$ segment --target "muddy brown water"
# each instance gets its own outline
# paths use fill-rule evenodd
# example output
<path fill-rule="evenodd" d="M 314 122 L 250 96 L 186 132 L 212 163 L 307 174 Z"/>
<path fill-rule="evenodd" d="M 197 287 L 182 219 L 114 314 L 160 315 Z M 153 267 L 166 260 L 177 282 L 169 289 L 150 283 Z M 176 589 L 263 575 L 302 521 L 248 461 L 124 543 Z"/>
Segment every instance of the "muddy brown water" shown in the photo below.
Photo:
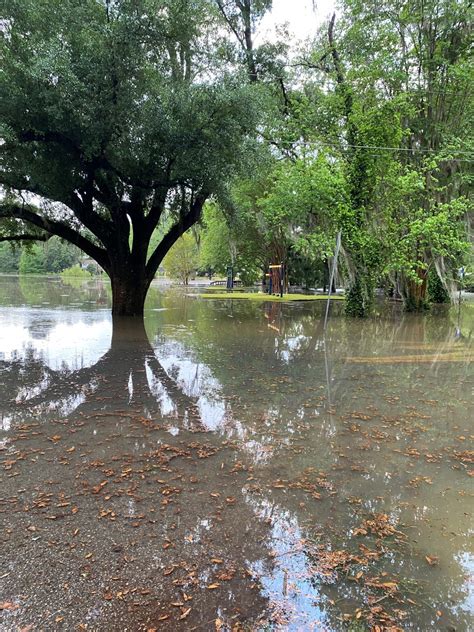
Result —
<path fill-rule="evenodd" d="M 2 462 L 0 497 L 1 543 L 0 590 L 0 630 L 446 630 L 472 630 L 474 557 L 469 543 L 472 531 L 474 303 L 455 309 L 437 309 L 424 316 L 402 314 L 397 306 L 380 306 L 377 315 L 366 321 L 343 318 L 340 304 L 334 305 L 326 333 L 323 328 L 325 302 L 280 304 L 201 299 L 198 291 L 153 287 L 147 302 L 145 331 L 131 322 L 112 331 L 108 285 L 100 281 L 68 285 L 57 279 L 0 277 L 0 441 Z"/>

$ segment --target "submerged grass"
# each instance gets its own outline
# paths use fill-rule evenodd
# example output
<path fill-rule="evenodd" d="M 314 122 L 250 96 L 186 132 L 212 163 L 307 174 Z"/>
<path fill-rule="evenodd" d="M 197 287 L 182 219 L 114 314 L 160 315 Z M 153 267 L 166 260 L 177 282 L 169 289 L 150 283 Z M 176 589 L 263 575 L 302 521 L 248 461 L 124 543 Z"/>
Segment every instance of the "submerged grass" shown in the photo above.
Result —
<path fill-rule="evenodd" d="M 280 302 L 303 301 L 327 300 L 327 295 L 296 294 L 285 294 L 282 298 L 278 295 L 269 295 L 265 293 L 232 291 L 234 292 L 213 292 L 208 293 L 207 292 L 200 295 L 202 298 L 211 299 L 243 299 L 257 301 L 271 301 Z M 342 300 L 345 298 L 340 295 L 331 295 L 331 300 Z"/>

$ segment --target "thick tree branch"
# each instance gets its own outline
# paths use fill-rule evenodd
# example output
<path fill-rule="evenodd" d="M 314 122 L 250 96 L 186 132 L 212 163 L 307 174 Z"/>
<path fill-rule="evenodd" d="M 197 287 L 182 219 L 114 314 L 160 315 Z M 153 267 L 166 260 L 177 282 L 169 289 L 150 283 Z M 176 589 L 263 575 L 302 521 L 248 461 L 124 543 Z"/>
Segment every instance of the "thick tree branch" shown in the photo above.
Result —
<path fill-rule="evenodd" d="M 17 235 L 0 236 L 0 242 L 4 242 L 11 241 L 11 242 L 18 241 L 18 242 L 23 241 L 41 241 L 45 242 L 49 240 L 52 235 L 50 234 L 37 235 L 33 234 L 21 234 Z"/>
<path fill-rule="evenodd" d="M 93 187 L 93 175 L 89 172 L 84 187 L 61 195 L 44 189 L 41 185 L 33 184 L 24 177 L 16 179 L 10 174 L 3 174 L 2 180 L 2 184 L 7 187 L 21 191 L 26 191 L 42 197 L 65 205 L 72 210 L 75 215 L 86 228 L 99 238 L 104 245 L 109 245 L 111 229 L 110 225 L 101 217 L 95 211 L 93 207 L 94 190 Z"/>
<path fill-rule="evenodd" d="M 339 53 L 336 46 L 334 38 L 334 28 L 335 24 L 336 14 L 334 13 L 329 23 L 328 30 L 328 40 L 330 48 L 330 52 L 332 57 L 334 66 L 336 73 L 336 79 L 339 86 L 344 87 L 346 86 L 345 78 L 342 63 L 340 59 Z M 352 97 L 351 99 L 351 109 L 352 107 Z"/>
<path fill-rule="evenodd" d="M 233 23 L 231 18 L 227 15 L 226 8 L 222 0 L 216 0 L 217 6 L 225 21 L 231 30 L 244 51 L 245 51 L 245 40 L 241 36 L 238 31 L 235 27 Z"/>
<path fill-rule="evenodd" d="M 69 199 L 64 199 L 63 203 L 69 206 L 81 223 L 97 237 L 106 246 L 110 246 L 111 228 L 110 224 L 96 213 L 93 206 L 93 197 L 94 191 L 92 177 L 84 192 L 84 199 L 83 203 L 75 193 L 71 193 Z"/>
<path fill-rule="evenodd" d="M 231 16 L 228 15 L 225 4 L 222 0 L 216 0 L 218 8 L 224 19 L 236 38 L 245 56 L 248 70 L 249 80 L 253 83 L 258 82 L 258 77 L 254 55 L 252 33 L 252 8 L 249 0 L 242 2 L 237 0 L 236 5 L 240 12 L 240 16 L 242 21 L 243 33 L 240 33 Z"/>
<path fill-rule="evenodd" d="M 0 204 L 0 218 L 13 218 L 22 220 L 39 228 L 52 235 L 56 235 L 75 245 L 92 258 L 107 272 L 110 268 L 110 262 L 106 250 L 94 244 L 75 230 L 64 224 L 58 221 L 43 217 L 36 212 L 32 206 L 21 206 L 11 203 L 4 202 Z"/>
<path fill-rule="evenodd" d="M 150 209 L 146 218 L 146 225 L 150 235 L 157 226 L 164 209 L 169 188 L 167 187 L 160 187 L 155 190 L 152 201 Z"/>
<path fill-rule="evenodd" d="M 288 94 L 284 83 L 283 78 L 280 77 L 278 81 L 280 85 L 284 102 L 284 108 L 283 110 L 285 115 L 288 116 L 290 112 L 290 102 Z"/>
<path fill-rule="evenodd" d="M 152 281 L 159 265 L 168 251 L 178 239 L 187 230 L 199 219 L 205 202 L 209 196 L 209 191 L 203 190 L 197 194 L 187 214 L 181 216 L 178 222 L 174 224 L 158 245 L 149 260 L 146 266 L 146 277 L 149 283 Z"/>
<path fill-rule="evenodd" d="M 338 51 L 335 44 L 334 37 L 334 28 L 335 24 L 336 14 L 334 13 L 331 18 L 328 28 L 328 39 L 330 47 L 334 65 L 336 71 L 337 83 L 342 86 L 345 82 L 343 70 Z"/>
<path fill-rule="evenodd" d="M 18 135 L 19 140 L 23 142 L 38 142 L 53 143 L 61 145 L 65 149 L 79 158 L 81 157 L 82 153 L 78 145 L 71 139 L 62 133 L 53 131 L 44 132 L 40 132 L 33 130 L 25 130 Z"/>
<path fill-rule="evenodd" d="M 164 210 L 169 189 L 173 186 L 171 176 L 172 169 L 174 162 L 174 158 L 170 158 L 165 171 L 164 174 L 167 184 L 163 184 L 159 182 L 154 182 L 154 193 L 150 209 L 146 218 L 146 226 L 150 236 L 157 225 Z"/>
<path fill-rule="evenodd" d="M 348 135 L 347 139 L 350 145 L 354 145 L 357 144 L 357 138 L 356 131 L 352 122 L 353 98 L 350 88 L 346 81 L 342 63 L 335 43 L 334 34 L 334 30 L 336 15 L 334 12 L 330 21 L 328 28 L 328 40 L 335 70 L 337 83 L 343 93 L 344 103 L 344 113 L 348 127 Z"/>

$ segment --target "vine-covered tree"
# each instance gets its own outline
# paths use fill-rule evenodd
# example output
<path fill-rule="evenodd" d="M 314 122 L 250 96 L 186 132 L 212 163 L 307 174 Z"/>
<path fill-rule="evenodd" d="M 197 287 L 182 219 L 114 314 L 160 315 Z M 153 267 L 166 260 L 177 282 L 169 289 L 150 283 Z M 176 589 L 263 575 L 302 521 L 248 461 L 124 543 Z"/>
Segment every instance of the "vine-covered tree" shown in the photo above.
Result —
<path fill-rule="evenodd" d="M 389 284 L 394 293 L 402 297 L 407 308 L 423 309 L 426 303 L 430 271 L 435 269 L 445 288 L 452 290 L 457 268 L 465 263 L 472 221 L 473 104 L 471 91 L 473 67 L 469 49 L 472 38 L 471 2 L 467 0 L 386 0 L 376 1 L 344 0 L 341 4 L 341 15 L 323 25 L 313 45 L 295 63 L 301 74 L 297 78 L 302 89 L 291 92 L 289 129 L 295 130 L 294 149 L 302 139 L 313 152 L 331 151 L 346 177 L 349 205 L 346 213 L 341 216 L 342 244 L 347 281 L 346 312 L 361 316 L 370 312 L 375 283 Z"/>
<path fill-rule="evenodd" d="M 163 258 L 179 237 L 199 219 L 205 200 L 223 190 L 229 178 L 245 162 L 247 142 L 254 129 L 257 110 L 245 68 L 240 71 L 220 58 L 219 12 L 214 1 L 203 0 L 7 0 L 3 19 L 1 115 L 3 197 L 0 206 L 0 241 L 46 240 L 54 234 L 77 246 L 100 264 L 112 280 L 113 316 L 142 316 L 147 290 Z M 150 239 L 162 227 L 160 242 L 149 252 Z"/>

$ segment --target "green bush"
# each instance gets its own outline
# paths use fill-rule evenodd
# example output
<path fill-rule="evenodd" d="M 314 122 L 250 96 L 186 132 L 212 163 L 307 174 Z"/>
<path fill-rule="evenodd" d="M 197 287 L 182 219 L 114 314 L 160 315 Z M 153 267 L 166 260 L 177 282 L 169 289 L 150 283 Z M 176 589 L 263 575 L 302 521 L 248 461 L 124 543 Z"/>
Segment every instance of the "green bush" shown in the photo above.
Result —
<path fill-rule="evenodd" d="M 436 271 L 432 269 L 429 273 L 428 278 L 428 298 L 429 302 L 438 304 L 441 303 L 450 303 L 450 299 L 449 294 L 443 285 Z"/>
<path fill-rule="evenodd" d="M 73 266 L 66 269 L 61 272 L 61 277 L 65 279 L 71 278 L 86 279 L 84 280 L 91 279 L 91 273 L 87 270 L 82 269 L 78 264 Z"/>

